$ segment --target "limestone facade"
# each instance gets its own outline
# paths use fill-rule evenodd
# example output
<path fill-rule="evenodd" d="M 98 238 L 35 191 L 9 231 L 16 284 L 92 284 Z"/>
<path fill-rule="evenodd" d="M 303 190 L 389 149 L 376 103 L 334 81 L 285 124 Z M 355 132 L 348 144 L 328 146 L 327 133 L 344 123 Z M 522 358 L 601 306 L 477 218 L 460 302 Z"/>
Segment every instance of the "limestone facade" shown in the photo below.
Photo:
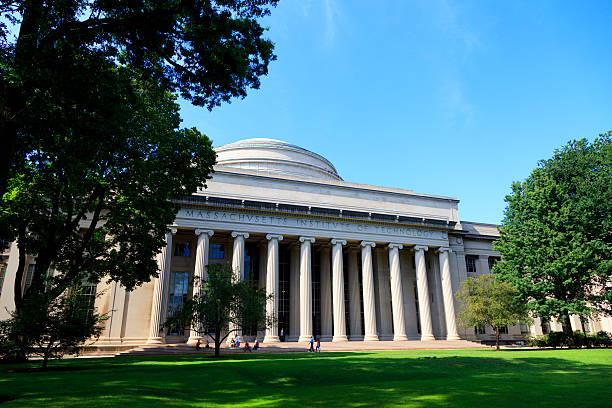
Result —
<path fill-rule="evenodd" d="M 492 242 L 499 236 L 496 225 L 460 221 L 457 199 L 398 189 L 344 182 L 331 163 L 321 156 L 299 147 L 271 139 L 250 139 L 217 148 L 218 162 L 208 187 L 181 201 L 181 208 L 166 237 L 166 248 L 158 255 L 159 277 L 129 292 L 117 284 L 98 283 L 95 306 L 110 316 L 99 342 L 105 344 L 133 344 L 175 342 L 196 342 L 199 336 L 193 329 L 178 333 L 160 330 L 160 324 L 195 291 L 194 277 L 205 278 L 206 265 L 215 261 L 229 264 L 240 279 L 253 279 L 274 298 L 266 306 L 268 313 L 276 317 L 277 323 L 264 332 L 244 331 L 243 336 L 269 342 L 288 341 L 307 341 L 312 335 L 324 341 L 444 340 L 493 338 L 491 328 L 460 328 L 455 318 L 459 307 L 454 294 L 467 277 L 486 274 L 501 255 L 492 249 Z M 0 319 L 4 319 L 14 306 L 12 291 L 17 265 L 17 249 L 14 242 L 3 256 L 0 280 Z M 504 338 L 519 340 L 529 333 L 536 334 L 556 328 L 556 322 L 541 323 L 537 318 L 532 328 L 519 325 L 508 328 Z M 590 321 L 589 331 L 612 330 L 610 318 Z"/>

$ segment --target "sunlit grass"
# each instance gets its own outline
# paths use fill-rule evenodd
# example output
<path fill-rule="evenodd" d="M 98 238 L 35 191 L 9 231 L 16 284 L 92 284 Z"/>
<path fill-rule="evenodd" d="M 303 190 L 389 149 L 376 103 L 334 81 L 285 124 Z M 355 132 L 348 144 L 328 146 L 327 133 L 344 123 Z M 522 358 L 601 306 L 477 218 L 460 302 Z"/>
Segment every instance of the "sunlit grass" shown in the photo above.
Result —
<path fill-rule="evenodd" d="M 302 354 L 255 354 L 233 355 L 215 359 L 209 355 L 195 356 L 153 356 L 53 361 L 48 372 L 11 372 L 40 364 L 0 365 L 0 401 L 11 399 L 2 406 L 38 407 L 80 407 L 85 406 L 110 407 L 171 406 L 175 407 L 298 406 L 344 406 L 471 407 L 510 407 L 609 406 L 612 399 L 612 350 L 491 351 L 487 350 L 413 350 L 405 351 Z M 58 368 L 76 368 L 72 371 L 53 371 Z"/>

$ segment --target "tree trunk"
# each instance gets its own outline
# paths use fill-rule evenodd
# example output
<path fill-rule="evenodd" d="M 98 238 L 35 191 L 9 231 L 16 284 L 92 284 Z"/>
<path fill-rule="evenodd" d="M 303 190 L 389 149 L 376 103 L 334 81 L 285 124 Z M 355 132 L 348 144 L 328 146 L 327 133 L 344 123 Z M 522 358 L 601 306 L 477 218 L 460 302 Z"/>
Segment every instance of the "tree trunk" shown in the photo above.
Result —
<path fill-rule="evenodd" d="M 563 320 L 564 322 L 563 327 L 563 331 L 568 339 L 569 341 L 569 348 L 573 348 L 575 343 L 574 338 L 570 317 L 569 311 L 565 311 L 563 315 Z"/>
<path fill-rule="evenodd" d="M 47 370 L 48 358 L 49 358 L 47 353 L 46 352 L 43 358 L 43 362 L 42 367 L 43 370 Z"/>
<path fill-rule="evenodd" d="M 498 327 L 495 327 L 496 339 L 496 350 L 499 351 L 500 351 L 500 331 Z"/>

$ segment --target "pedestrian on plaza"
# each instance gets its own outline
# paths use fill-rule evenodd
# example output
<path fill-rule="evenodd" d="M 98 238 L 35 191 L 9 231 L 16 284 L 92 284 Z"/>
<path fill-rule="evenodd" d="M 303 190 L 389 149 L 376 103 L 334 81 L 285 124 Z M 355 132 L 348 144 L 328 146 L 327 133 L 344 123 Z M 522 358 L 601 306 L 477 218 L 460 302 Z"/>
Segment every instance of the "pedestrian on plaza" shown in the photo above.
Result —
<path fill-rule="evenodd" d="M 252 350 L 248 342 L 249 341 L 245 342 L 244 347 L 244 351 L 252 352 Z"/>
<path fill-rule="evenodd" d="M 195 345 L 196 352 L 197 351 L 201 350 L 200 349 L 200 347 L 201 343 L 199 339 L 198 339 Z"/>
<path fill-rule="evenodd" d="M 238 334 L 236 337 L 236 347 L 239 348 L 240 346 L 240 338 Z"/>
<path fill-rule="evenodd" d="M 309 347 L 309 352 L 314 352 L 314 339 L 311 335 L 311 338 L 309 342 L 310 348 Z"/>
<path fill-rule="evenodd" d="M 320 338 L 317 338 L 316 345 L 316 352 L 320 353 Z"/>
<path fill-rule="evenodd" d="M 280 341 L 283 342 L 285 341 L 284 336 L 284 331 L 282 327 L 281 326 L 280 333 Z"/>
<path fill-rule="evenodd" d="M 255 351 L 259 350 L 260 347 L 259 344 L 258 340 L 256 339 L 255 343 L 253 347 L 254 352 Z"/>
<path fill-rule="evenodd" d="M 234 338 L 232 338 L 230 344 L 230 348 L 234 348 L 236 347 L 236 343 Z"/>

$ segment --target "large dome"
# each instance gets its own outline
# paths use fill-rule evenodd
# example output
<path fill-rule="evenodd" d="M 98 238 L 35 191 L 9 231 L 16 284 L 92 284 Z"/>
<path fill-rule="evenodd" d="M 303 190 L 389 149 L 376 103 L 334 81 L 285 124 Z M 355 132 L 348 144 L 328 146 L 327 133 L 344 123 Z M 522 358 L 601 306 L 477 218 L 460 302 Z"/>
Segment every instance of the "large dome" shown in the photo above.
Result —
<path fill-rule="evenodd" d="M 324 180 L 342 180 L 333 165 L 323 157 L 306 149 L 276 139 L 254 138 L 228 144 L 215 148 L 217 155 L 217 165 L 254 171 L 261 174 L 281 176 L 286 175 L 300 178 Z"/>

